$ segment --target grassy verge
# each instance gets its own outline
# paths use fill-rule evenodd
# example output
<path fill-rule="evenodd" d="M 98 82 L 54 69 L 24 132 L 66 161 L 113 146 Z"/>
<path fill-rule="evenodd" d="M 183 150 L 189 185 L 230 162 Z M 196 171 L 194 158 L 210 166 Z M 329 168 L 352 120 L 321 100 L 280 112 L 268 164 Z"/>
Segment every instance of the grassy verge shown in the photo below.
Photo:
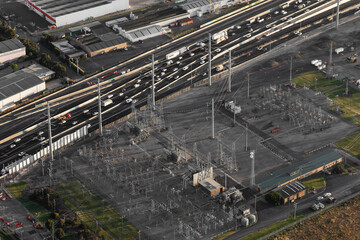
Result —
<path fill-rule="evenodd" d="M 305 84 L 305 86 L 311 88 L 309 89 L 315 90 L 316 86 L 316 90 L 322 92 L 327 91 L 336 87 L 337 87 L 342 84 L 341 82 L 335 79 L 327 79 L 325 75 L 325 74 L 317 72 L 309 72 L 301 75 L 293 79 L 292 78 L 292 82 L 296 84 L 299 87 L 303 87 Z"/>
<path fill-rule="evenodd" d="M 56 189 L 57 193 L 61 196 L 64 201 L 65 205 L 78 215 L 81 221 L 90 229 L 95 232 L 98 231 L 96 221 L 97 219 L 99 226 L 103 226 L 105 239 L 112 239 L 114 235 L 119 239 L 136 239 L 138 231 L 112 207 L 98 196 L 90 192 L 86 187 L 76 180 L 72 180 L 57 185 Z"/>
<path fill-rule="evenodd" d="M 311 191 L 325 187 L 325 180 L 321 173 L 320 173 L 313 175 L 302 180 L 302 183 L 306 186 L 309 191 Z"/>
<path fill-rule="evenodd" d="M 295 220 L 293 217 L 292 217 L 279 221 L 258 231 L 243 238 L 240 239 L 242 240 L 255 240 L 265 236 L 278 230 L 300 219 L 304 217 L 301 215 L 299 216 L 297 216 Z"/>
<path fill-rule="evenodd" d="M 6 188 L 12 195 L 14 197 L 29 211 L 32 215 L 37 217 L 39 221 L 45 224 L 48 219 L 49 219 L 50 215 L 50 211 L 49 211 L 41 206 L 33 202 L 23 198 L 21 193 L 25 188 L 28 184 L 24 181 L 21 181 L 23 182 L 16 183 L 6 186 Z"/>
<path fill-rule="evenodd" d="M 356 157 L 360 158 L 360 133 L 359 133 L 357 134 L 356 134 L 341 140 L 336 143 L 337 146 L 349 152 L 355 156 L 358 156 Z"/>
<path fill-rule="evenodd" d="M 228 232 L 227 232 L 223 234 L 222 234 L 219 236 L 212 239 L 213 240 L 222 240 L 226 237 L 231 235 L 237 231 L 230 231 Z"/>

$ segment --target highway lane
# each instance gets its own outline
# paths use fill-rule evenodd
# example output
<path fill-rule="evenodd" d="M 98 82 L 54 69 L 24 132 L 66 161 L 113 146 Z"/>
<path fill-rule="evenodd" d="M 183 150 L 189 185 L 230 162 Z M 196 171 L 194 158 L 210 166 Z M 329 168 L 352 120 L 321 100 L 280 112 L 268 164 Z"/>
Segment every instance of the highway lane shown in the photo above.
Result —
<path fill-rule="evenodd" d="M 118 112 L 120 113 L 127 112 L 130 108 L 128 105 L 126 108 L 121 111 Z M 110 119 L 115 117 L 116 116 L 112 116 L 109 118 L 104 118 L 104 121 L 107 121 L 107 119 Z M 65 130 L 66 125 L 64 125 L 64 127 L 59 129 L 60 131 Z M 91 125 L 94 127 L 96 127 L 96 123 L 95 125 Z M 142 97 L 141 95 L 140 97 Z M 145 105 L 145 102 L 144 103 Z"/>

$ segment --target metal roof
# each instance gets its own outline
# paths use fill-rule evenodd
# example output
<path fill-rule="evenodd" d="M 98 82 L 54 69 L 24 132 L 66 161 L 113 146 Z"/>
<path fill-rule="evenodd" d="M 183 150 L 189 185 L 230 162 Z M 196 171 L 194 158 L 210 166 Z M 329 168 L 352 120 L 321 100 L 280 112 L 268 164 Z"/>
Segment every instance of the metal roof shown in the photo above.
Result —
<path fill-rule="evenodd" d="M 100 6 L 109 4 L 113 1 L 118 1 L 116 0 L 75 0 L 77 1 L 71 0 L 32 0 L 31 2 L 41 9 L 42 10 L 53 17 L 56 17 L 84 10 L 89 9 Z"/>
<path fill-rule="evenodd" d="M 1 41 L 0 44 L 0 54 L 4 53 L 18 49 L 25 48 L 25 46 L 17 39 L 11 39 L 9 40 Z"/>
<path fill-rule="evenodd" d="M 153 25 L 151 26 L 150 26 L 143 28 L 130 31 L 128 31 L 128 33 L 133 39 L 138 38 L 142 38 L 142 37 L 151 35 L 160 33 L 162 30 L 161 26 L 157 25 Z"/>
<path fill-rule="evenodd" d="M 203 7 L 209 5 L 210 5 L 210 0 L 192 0 L 194 1 L 189 1 L 186 3 L 179 5 L 185 10 L 195 9 L 198 8 Z M 212 0 L 211 3 L 214 4 L 214 3 L 222 1 L 223 0 Z"/>
<path fill-rule="evenodd" d="M 0 77 L 0 100 L 2 100 L 17 94 L 23 91 L 33 87 L 42 83 L 44 82 L 41 79 L 37 77 L 33 74 L 27 73 L 23 71 L 19 71 L 12 73 L 3 77 Z"/>
<path fill-rule="evenodd" d="M 287 198 L 298 193 L 299 192 L 303 191 L 307 187 L 300 182 L 296 180 L 296 181 L 289 183 L 282 187 L 278 190 L 277 191 L 283 198 Z"/>
<path fill-rule="evenodd" d="M 207 190 L 212 191 L 218 189 L 222 187 L 219 183 L 214 180 L 210 178 L 207 178 L 199 182 L 199 184 L 207 189 Z"/>
<path fill-rule="evenodd" d="M 96 51 L 110 47 L 119 45 L 124 43 L 124 41 L 123 39 L 118 37 L 118 38 L 106 41 L 96 43 L 88 45 L 87 46 L 91 52 Z"/>
<path fill-rule="evenodd" d="M 47 77 L 52 75 L 56 73 L 55 72 L 45 67 L 38 64 L 33 64 L 28 67 L 20 70 L 27 73 L 35 74 L 34 75 L 41 79 L 47 78 Z"/>
<path fill-rule="evenodd" d="M 287 166 L 276 171 L 271 175 L 273 176 L 265 177 L 257 181 L 257 185 L 263 190 L 261 191 L 266 191 L 275 188 L 280 185 L 297 178 L 298 177 L 306 174 L 312 171 L 342 158 L 340 154 L 332 150 L 327 150 L 308 158 L 292 164 L 292 165 Z"/>

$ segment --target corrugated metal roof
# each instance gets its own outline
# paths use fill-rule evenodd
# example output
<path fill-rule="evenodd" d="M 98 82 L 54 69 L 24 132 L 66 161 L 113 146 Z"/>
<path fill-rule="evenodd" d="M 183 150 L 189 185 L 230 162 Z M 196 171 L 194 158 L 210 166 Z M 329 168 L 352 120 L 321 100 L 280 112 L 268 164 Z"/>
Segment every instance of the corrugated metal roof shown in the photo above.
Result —
<path fill-rule="evenodd" d="M 9 97 L 19 93 L 34 86 L 35 86 L 40 84 L 44 82 L 39 78 L 32 74 L 21 71 L 16 71 L 18 72 L 15 72 L 0 78 L 0 100 L 2 100 Z"/>
<path fill-rule="evenodd" d="M 271 177 L 266 177 L 257 181 L 257 185 L 263 190 L 261 191 L 266 191 L 275 188 L 280 185 L 287 182 L 300 176 L 308 173 L 323 166 L 342 158 L 340 154 L 332 150 L 328 150 L 320 153 L 311 157 L 295 163 L 291 165 L 278 170 L 273 173 Z"/>
<path fill-rule="evenodd" d="M 25 46 L 17 39 L 11 39 L 9 40 L 1 41 L 0 44 L 0 54 L 4 53 L 18 49 L 25 48 Z"/>
<path fill-rule="evenodd" d="M 108 41 L 100 42 L 89 45 L 87 45 L 91 52 L 96 51 L 110 47 L 119 45 L 124 43 L 124 40 L 121 38 L 117 38 Z"/>

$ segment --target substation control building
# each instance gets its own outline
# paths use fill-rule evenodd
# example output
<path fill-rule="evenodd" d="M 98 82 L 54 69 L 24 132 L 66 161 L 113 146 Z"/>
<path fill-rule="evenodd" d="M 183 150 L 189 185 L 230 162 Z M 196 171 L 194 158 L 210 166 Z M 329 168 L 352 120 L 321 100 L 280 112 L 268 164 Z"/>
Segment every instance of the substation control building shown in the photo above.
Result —
<path fill-rule="evenodd" d="M 115 12 L 127 9 L 129 8 L 129 0 L 79 0 L 75 1 L 71 0 L 25 0 L 25 3 L 28 7 L 39 15 L 43 17 L 50 23 L 58 27 L 75 23 L 81 21 L 88 20 Z"/>
<path fill-rule="evenodd" d="M 12 39 L 8 40 L 2 41 L 0 43 L 0 64 L 2 64 L 10 62 L 15 60 L 21 57 L 26 55 L 26 49 L 24 45 L 17 39 Z"/>

